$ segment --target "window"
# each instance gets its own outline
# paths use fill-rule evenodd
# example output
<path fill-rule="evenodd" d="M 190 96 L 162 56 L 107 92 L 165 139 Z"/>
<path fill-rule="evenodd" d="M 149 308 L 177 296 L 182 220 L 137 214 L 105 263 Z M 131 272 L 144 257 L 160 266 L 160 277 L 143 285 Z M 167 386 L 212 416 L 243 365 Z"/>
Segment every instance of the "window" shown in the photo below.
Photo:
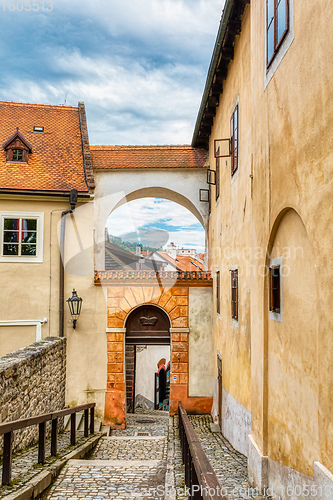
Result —
<path fill-rule="evenodd" d="M 282 256 L 274 258 L 270 260 L 269 276 L 269 301 L 270 319 L 282 322 L 282 311 L 283 307 L 282 300 L 282 295 L 283 265 Z"/>
<path fill-rule="evenodd" d="M 289 27 L 289 0 L 266 0 L 267 4 L 266 9 L 267 22 L 266 27 L 267 33 L 266 37 L 267 41 L 267 67 L 269 66 L 278 50 L 288 31 Z"/>
<path fill-rule="evenodd" d="M 1 261 L 8 262 L 42 262 L 43 220 L 43 214 L 17 213 L 11 213 L 1 212 Z"/>
<path fill-rule="evenodd" d="M 220 193 L 220 158 L 217 157 L 216 160 L 216 180 L 215 178 L 216 184 L 216 188 L 215 193 L 216 197 L 216 201 L 218 200 Z M 219 154 L 220 148 L 218 148 L 217 153 L 218 154 Z"/>
<path fill-rule="evenodd" d="M 281 288 L 280 283 L 280 266 L 275 266 L 270 268 L 270 311 L 277 313 L 280 313 L 281 304 L 280 291 Z"/>
<path fill-rule="evenodd" d="M 43 133 L 44 131 L 44 127 L 42 126 L 34 126 L 34 132 Z"/>
<path fill-rule="evenodd" d="M 12 160 L 15 161 L 22 161 L 23 159 L 23 150 L 19 149 L 13 149 L 12 156 Z"/>
<path fill-rule="evenodd" d="M 220 271 L 217 271 L 216 274 L 216 308 L 217 314 L 220 314 Z"/>
<path fill-rule="evenodd" d="M 238 110 L 239 106 L 238 107 L 238 103 L 231 116 L 230 124 L 231 134 L 230 141 L 231 163 L 231 177 L 235 174 L 238 168 L 238 141 L 239 119 L 239 114 Z"/>
<path fill-rule="evenodd" d="M 238 269 L 233 269 L 235 270 L 231 270 L 231 315 L 232 319 L 238 321 Z"/>

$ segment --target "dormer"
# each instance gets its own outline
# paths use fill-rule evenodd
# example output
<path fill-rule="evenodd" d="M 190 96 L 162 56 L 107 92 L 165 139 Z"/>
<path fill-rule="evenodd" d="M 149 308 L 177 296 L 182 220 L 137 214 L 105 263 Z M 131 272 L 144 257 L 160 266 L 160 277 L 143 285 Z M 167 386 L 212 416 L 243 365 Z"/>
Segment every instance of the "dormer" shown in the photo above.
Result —
<path fill-rule="evenodd" d="M 16 131 L 3 145 L 2 148 L 6 151 L 7 157 L 6 162 L 22 163 L 27 163 L 29 154 L 32 152 L 32 147 L 30 144 L 23 136 L 19 131 L 18 127 Z"/>

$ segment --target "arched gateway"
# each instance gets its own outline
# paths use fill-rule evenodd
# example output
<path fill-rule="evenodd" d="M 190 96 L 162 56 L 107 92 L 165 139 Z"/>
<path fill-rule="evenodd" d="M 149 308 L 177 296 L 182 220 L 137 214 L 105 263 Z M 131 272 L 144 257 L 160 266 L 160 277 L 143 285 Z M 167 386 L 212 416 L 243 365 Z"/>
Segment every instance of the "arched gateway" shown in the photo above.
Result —
<path fill-rule="evenodd" d="M 106 288 L 108 305 L 107 352 L 108 361 L 107 372 L 107 386 L 105 398 L 105 422 L 112 427 L 125 427 L 126 409 L 126 377 L 125 362 L 127 324 L 129 327 L 128 338 L 132 337 L 133 345 L 143 342 L 145 346 L 157 341 L 166 342 L 168 333 L 166 318 L 169 318 L 171 324 L 169 329 L 170 339 L 171 374 L 170 381 L 170 413 L 174 414 L 177 410 L 178 401 L 181 400 L 187 410 L 194 413 L 210 413 L 212 404 L 212 369 L 209 356 L 202 356 L 202 352 L 210 353 L 212 349 L 212 279 L 210 273 L 200 272 L 163 272 L 157 273 L 149 271 L 105 271 L 96 273 L 95 284 Z M 163 325 L 159 331 L 152 328 L 158 325 L 159 320 Z M 153 323 L 157 317 L 155 325 L 142 323 Z"/>
<path fill-rule="evenodd" d="M 207 151 L 179 144 L 178 146 L 91 146 L 91 155 L 96 186 L 94 202 L 95 210 L 94 224 L 95 238 L 95 263 L 98 270 L 105 270 L 105 228 L 107 219 L 112 212 L 124 203 L 137 199 L 148 197 L 155 197 L 167 199 L 185 207 L 195 216 L 205 229 L 207 246 L 208 212 L 208 203 L 200 195 L 200 190 L 207 190 Z"/>
<path fill-rule="evenodd" d="M 131 413 L 138 407 L 149 409 L 158 409 L 164 402 L 168 406 L 166 371 L 167 364 L 170 360 L 170 335 L 171 321 L 167 313 L 161 308 L 153 304 L 146 304 L 133 309 L 126 319 L 125 350 L 126 396 L 126 410 Z"/>
<path fill-rule="evenodd" d="M 196 272 L 105 271 L 104 229 L 109 214 L 122 204 L 142 197 L 160 197 L 176 202 L 191 211 L 203 226 L 207 237 L 208 217 L 208 204 L 200 194 L 200 190 L 207 190 L 206 174 L 207 166 L 207 152 L 190 146 L 92 146 L 91 155 L 96 185 L 94 205 L 95 253 L 95 284 L 105 287 L 107 298 L 107 374 L 104 421 L 112 427 L 124 427 L 126 416 L 126 385 L 129 392 L 134 376 L 134 346 L 152 346 L 170 342 L 170 414 L 176 413 L 179 399 L 188 411 L 209 414 L 212 404 L 213 389 L 212 384 L 213 376 L 209 353 L 213 350 L 212 327 L 212 279 L 210 273 Z M 132 346 L 132 364 L 130 350 L 127 346 Z M 158 325 L 164 323 L 158 334 Z"/>

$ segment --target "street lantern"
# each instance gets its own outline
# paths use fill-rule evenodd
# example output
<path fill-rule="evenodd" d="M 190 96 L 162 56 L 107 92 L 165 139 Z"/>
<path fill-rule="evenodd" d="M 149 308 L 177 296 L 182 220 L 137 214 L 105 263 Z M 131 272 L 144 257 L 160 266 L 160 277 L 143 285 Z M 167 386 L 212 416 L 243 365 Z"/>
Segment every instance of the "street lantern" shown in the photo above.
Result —
<path fill-rule="evenodd" d="M 73 289 L 72 296 L 66 301 L 68 304 L 73 321 L 73 329 L 77 328 L 76 327 L 76 323 L 79 317 L 81 311 L 82 303 L 82 298 L 77 296 L 77 293 L 75 289 Z"/>

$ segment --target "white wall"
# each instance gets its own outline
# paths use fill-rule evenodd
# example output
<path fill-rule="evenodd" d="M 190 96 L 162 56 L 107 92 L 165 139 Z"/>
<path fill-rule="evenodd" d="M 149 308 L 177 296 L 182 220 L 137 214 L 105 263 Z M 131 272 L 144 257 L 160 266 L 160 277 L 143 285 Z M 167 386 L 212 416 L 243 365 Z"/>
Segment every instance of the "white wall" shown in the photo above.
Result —
<path fill-rule="evenodd" d="M 189 287 L 189 326 L 190 330 L 189 337 L 189 396 L 196 397 L 213 397 L 213 342 L 212 323 L 213 309 L 212 288 L 193 288 Z"/>
<path fill-rule="evenodd" d="M 160 346 L 156 345 L 149 345 L 147 346 L 137 346 L 136 357 L 136 368 L 135 391 L 135 396 L 141 395 L 153 403 L 154 401 L 154 373 L 158 371 L 158 367 L 157 364 L 161 358 L 166 358 L 166 366 L 170 359 L 170 346 L 164 345 Z"/>
<path fill-rule="evenodd" d="M 95 257 L 97 270 L 105 270 L 104 254 L 105 234 L 104 234 L 107 218 L 114 209 L 125 202 L 146 197 L 158 197 L 170 200 L 180 204 L 189 210 L 195 215 L 206 231 L 208 223 L 208 203 L 199 201 L 199 188 L 207 189 L 206 176 L 206 169 L 168 170 L 156 170 L 147 169 L 143 170 L 111 170 L 107 172 L 94 171 L 96 184 L 94 209 L 95 215 Z"/>

